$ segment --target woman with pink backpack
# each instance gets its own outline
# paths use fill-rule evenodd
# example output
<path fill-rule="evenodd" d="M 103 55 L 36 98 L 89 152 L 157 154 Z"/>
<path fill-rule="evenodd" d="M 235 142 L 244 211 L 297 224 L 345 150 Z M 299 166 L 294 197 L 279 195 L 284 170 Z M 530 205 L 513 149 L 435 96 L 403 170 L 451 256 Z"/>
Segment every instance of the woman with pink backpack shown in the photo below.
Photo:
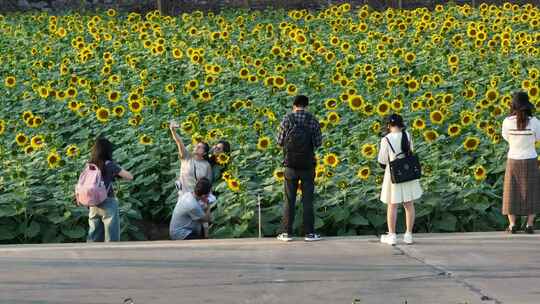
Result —
<path fill-rule="evenodd" d="M 91 150 L 91 158 L 80 178 L 76 188 L 76 197 L 79 204 L 89 207 L 89 230 L 87 238 L 87 242 L 107 242 L 120 240 L 120 224 L 118 202 L 115 196 L 113 186 L 114 179 L 118 177 L 128 180 L 133 180 L 133 175 L 114 162 L 112 157 L 113 151 L 113 146 L 111 142 L 105 138 L 99 137 Z"/>

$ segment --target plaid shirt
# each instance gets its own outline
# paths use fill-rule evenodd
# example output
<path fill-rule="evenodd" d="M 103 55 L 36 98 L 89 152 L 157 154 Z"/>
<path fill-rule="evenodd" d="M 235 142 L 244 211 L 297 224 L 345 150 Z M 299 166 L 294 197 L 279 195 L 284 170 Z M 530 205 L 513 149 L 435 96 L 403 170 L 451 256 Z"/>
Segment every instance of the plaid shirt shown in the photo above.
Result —
<path fill-rule="evenodd" d="M 277 137 L 277 142 L 279 146 L 284 146 L 285 138 L 289 132 L 292 126 L 287 116 L 292 115 L 294 116 L 294 120 L 296 124 L 302 124 L 307 126 L 311 133 L 313 146 L 314 150 L 322 145 L 322 137 L 320 125 L 316 118 L 311 114 L 302 110 L 300 110 L 295 112 L 288 114 L 283 120 L 280 125 L 279 130 Z"/>

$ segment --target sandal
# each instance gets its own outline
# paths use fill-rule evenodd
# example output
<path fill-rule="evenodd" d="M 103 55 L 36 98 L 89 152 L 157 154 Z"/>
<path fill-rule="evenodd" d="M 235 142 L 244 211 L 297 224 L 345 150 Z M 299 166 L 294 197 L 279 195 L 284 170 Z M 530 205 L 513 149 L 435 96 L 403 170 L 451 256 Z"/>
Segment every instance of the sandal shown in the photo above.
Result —
<path fill-rule="evenodd" d="M 526 226 L 525 231 L 525 233 L 529 234 L 533 234 L 535 233 L 534 231 L 534 227 L 532 226 Z"/>
<path fill-rule="evenodd" d="M 506 228 L 505 232 L 509 234 L 516 234 L 517 232 L 517 228 L 514 224 L 514 226 L 510 226 L 507 228 Z"/>

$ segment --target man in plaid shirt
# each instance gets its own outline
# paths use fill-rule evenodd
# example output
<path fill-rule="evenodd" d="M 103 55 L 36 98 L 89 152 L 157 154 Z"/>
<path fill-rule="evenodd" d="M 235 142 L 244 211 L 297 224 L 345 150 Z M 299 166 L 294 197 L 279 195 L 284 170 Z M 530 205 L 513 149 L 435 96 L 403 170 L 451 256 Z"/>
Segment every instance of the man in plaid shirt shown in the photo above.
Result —
<path fill-rule="evenodd" d="M 314 213 L 313 206 L 315 169 L 316 163 L 314 155 L 314 151 L 321 146 L 322 138 L 320 124 L 312 114 L 306 111 L 309 101 L 308 97 L 301 95 L 295 97 L 293 105 L 293 111 L 286 116 L 281 123 L 277 137 L 277 142 L 279 146 L 283 147 L 285 156 L 284 164 L 285 168 L 284 174 L 285 202 L 282 224 L 282 232 L 278 237 L 279 240 L 286 241 L 292 241 L 295 207 L 297 190 L 300 185 L 302 192 L 302 200 L 304 215 L 305 241 L 316 241 L 320 240 L 320 236 L 314 232 Z"/>

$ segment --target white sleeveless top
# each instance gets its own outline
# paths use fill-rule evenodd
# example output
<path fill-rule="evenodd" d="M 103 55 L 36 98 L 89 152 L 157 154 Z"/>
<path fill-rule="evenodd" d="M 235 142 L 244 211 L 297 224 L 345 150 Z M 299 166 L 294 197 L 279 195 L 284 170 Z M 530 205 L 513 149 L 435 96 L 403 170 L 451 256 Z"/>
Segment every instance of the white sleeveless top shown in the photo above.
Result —
<path fill-rule="evenodd" d="M 538 156 L 535 146 L 536 141 L 540 141 L 540 122 L 536 117 L 531 117 L 527 126 L 524 130 L 517 130 L 517 121 L 516 116 L 510 116 L 503 121 L 502 130 L 502 136 L 509 144 L 508 158 L 517 160 L 528 159 L 536 159 Z"/>

